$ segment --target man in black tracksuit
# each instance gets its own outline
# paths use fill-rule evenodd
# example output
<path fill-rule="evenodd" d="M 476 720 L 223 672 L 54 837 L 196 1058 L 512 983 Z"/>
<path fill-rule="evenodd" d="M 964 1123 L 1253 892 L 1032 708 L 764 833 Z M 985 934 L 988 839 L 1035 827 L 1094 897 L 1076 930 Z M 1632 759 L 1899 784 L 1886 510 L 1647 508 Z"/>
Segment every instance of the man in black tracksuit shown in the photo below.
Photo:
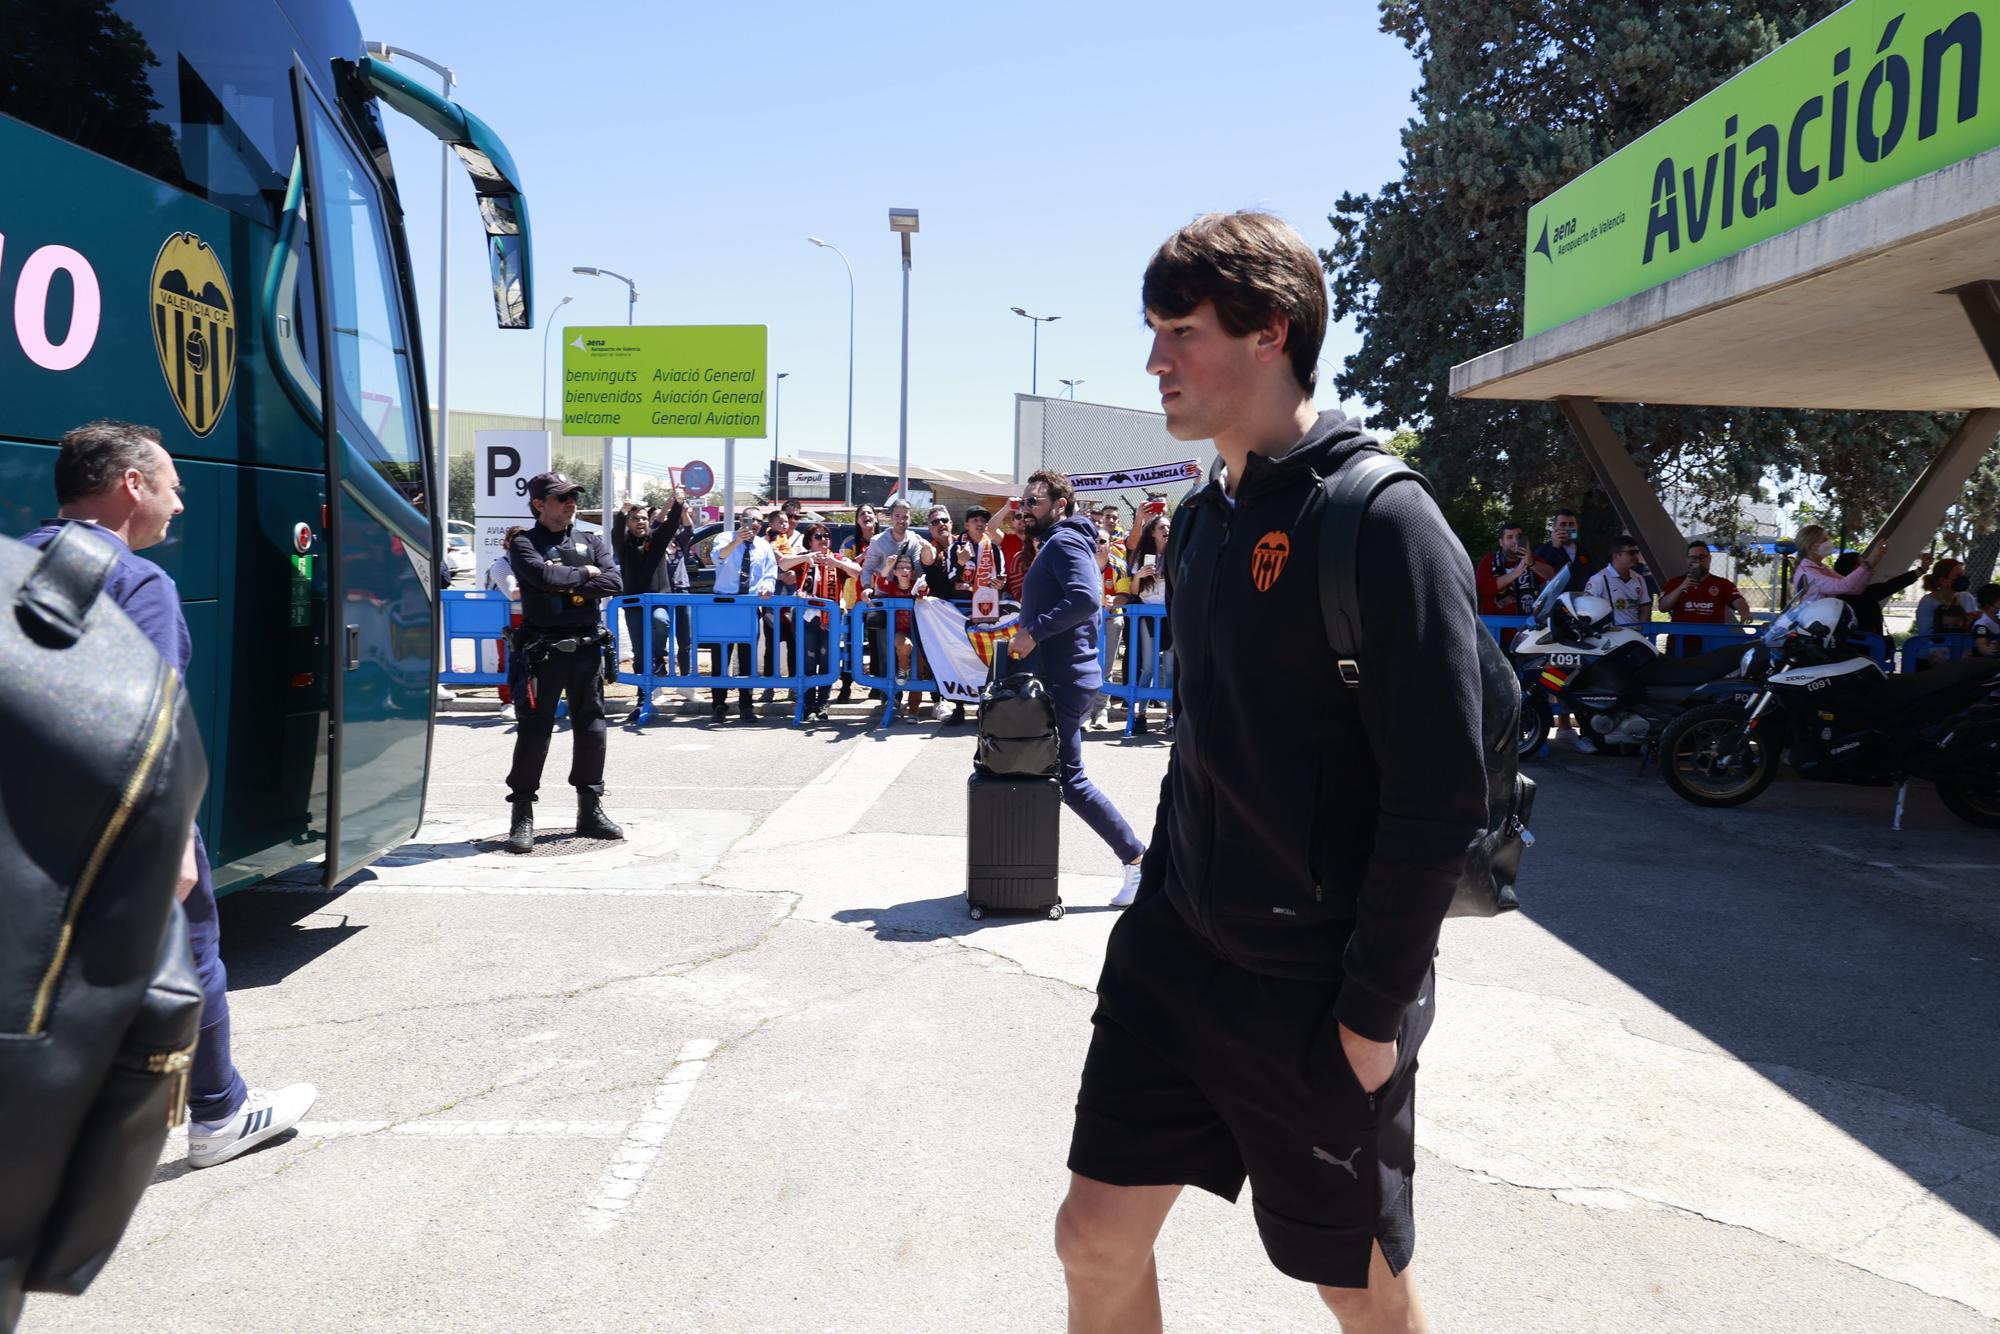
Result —
<path fill-rule="evenodd" d="M 1322 479 L 1378 445 L 1337 412 L 1315 413 L 1310 394 L 1326 319 L 1324 278 L 1313 253 L 1289 226 L 1265 214 L 1202 217 L 1168 240 L 1148 267 L 1143 294 L 1169 432 L 1182 439 L 1213 439 L 1226 470 L 1181 506 L 1168 608 L 1177 661 L 1178 731 L 1135 902 L 1110 936 L 1068 1162 L 1074 1176 L 1056 1228 L 1076 1330 L 1157 1328 L 1160 1316 L 1151 1245 L 1181 1188 L 1192 1184 L 1234 1200 L 1247 1177 L 1266 1254 L 1283 1273 L 1313 1283 L 1343 1323 L 1373 1330 L 1425 1329 L 1412 1275 L 1413 1088 L 1417 1053 L 1435 1010 L 1432 957 L 1459 873 L 1487 821 L 1474 593 L 1468 562 L 1432 500 L 1415 484 L 1391 485 L 1372 504 L 1357 551 L 1364 647 L 1358 689 L 1344 687 L 1324 633 L 1318 575 Z"/>
<path fill-rule="evenodd" d="M 528 497 L 537 522 L 513 535 L 507 551 L 522 594 L 523 626 L 516 633 L 514 649 L 525 660 L 526 707 L 520 714 L 512 766 L 506 780 L 513 813 L 507 851 L 531 853 L 534 839 L 533 813 L 560 697 L 567 694 L 574 741 L 569 781 L 578 793 L 578 835 L 619 840 L 624 832 L 604 814 L 601 803 L 606 753 L 606 726 L 603 699 L 603 646 L 609 639 L 601 624 L 601 600 L 621 593 L 621 573 L 602 534 L 578 532 L 572 528 L 580 486 L 560 473 L 550 472 L 531 478 Z"/>

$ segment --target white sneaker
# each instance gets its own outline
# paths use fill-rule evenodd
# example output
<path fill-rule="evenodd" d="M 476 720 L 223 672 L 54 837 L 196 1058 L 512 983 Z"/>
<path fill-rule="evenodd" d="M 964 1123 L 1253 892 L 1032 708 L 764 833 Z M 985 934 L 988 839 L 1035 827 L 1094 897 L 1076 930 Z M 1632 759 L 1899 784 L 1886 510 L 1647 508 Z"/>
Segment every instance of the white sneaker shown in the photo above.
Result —
<path fill-rule="evenodd" d="M 290 1129 L 306 1115 L 318 1096 L 314 1085 L 302 1082 L 273 1091 L 252 1088 L 236 1115 L 218 1124 L 190 1123 L 187 1160 L 190 1168 L 204 1168 L 223 1163 Z"/>
<path fill-rule="evenodd" d="M 1123 876 L 1120 887 L 1110 902 L 1110 906 L 1121 908 L 1130 906 L 1134 902 L 1140 879 L 1142 867 L 1141 863 L 1135 862 L 1124 867 Z"/>
<path fill-rule="evenodd" d="M 952 706 L 940 697 L 932 710 L 932 716 L 935 721 L 942 722 L 950 716 Z"/>

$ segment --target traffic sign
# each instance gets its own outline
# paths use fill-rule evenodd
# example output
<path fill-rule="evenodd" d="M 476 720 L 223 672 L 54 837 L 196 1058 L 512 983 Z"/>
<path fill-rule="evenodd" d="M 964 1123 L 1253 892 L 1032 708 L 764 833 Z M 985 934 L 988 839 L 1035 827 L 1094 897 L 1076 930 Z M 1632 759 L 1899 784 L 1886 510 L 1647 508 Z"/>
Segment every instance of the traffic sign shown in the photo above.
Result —
<path fill-rule="evenodd" d="M 715 483 L 714 471 L 705 461 L 694 460 L 681 469 L 681 484 L 690 496 L 702 496 L 713 490 Z"/>

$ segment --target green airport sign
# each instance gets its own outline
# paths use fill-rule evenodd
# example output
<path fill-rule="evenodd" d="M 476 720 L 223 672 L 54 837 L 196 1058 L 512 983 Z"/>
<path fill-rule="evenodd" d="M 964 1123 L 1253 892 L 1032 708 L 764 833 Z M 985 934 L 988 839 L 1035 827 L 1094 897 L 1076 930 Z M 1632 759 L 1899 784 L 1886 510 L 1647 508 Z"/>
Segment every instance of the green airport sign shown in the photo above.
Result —
<path fill-rule="evenodd" d="M 1854 0 L 1529 209 L 1526 242 L 1524 337 L 1533 335 L 1727 256 L 1868 196 L 2000 145 L 2000 98 L 1983 98 L 1983 34 L 1986 23 L 2000 21 L 2000 0 Z"/>
<path fill-rule="evenodd" d="M 569 327 L 563 330 L 563 436 L 761 438 L 766 435 L 767 370 L 767 327 L 762 325 Z"/>

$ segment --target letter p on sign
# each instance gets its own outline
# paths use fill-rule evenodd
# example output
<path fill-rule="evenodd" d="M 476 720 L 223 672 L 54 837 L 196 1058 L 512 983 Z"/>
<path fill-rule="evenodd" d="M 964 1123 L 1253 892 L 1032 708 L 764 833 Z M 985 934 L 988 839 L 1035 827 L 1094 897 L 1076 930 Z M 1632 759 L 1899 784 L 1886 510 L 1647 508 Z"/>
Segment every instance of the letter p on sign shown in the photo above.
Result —
<path fill-rule="evenodd" d="M 519 451 L 510 446 L 490 444 L 487 448 L 487 485 L 485 499 L 496 498 L 497 490 L 505 479 L 515 479 L 509 487 L 508 494 L 512 495 L 525 485 L 525 479 L 519 477 L 521 470 L 521 457 Z"/>

